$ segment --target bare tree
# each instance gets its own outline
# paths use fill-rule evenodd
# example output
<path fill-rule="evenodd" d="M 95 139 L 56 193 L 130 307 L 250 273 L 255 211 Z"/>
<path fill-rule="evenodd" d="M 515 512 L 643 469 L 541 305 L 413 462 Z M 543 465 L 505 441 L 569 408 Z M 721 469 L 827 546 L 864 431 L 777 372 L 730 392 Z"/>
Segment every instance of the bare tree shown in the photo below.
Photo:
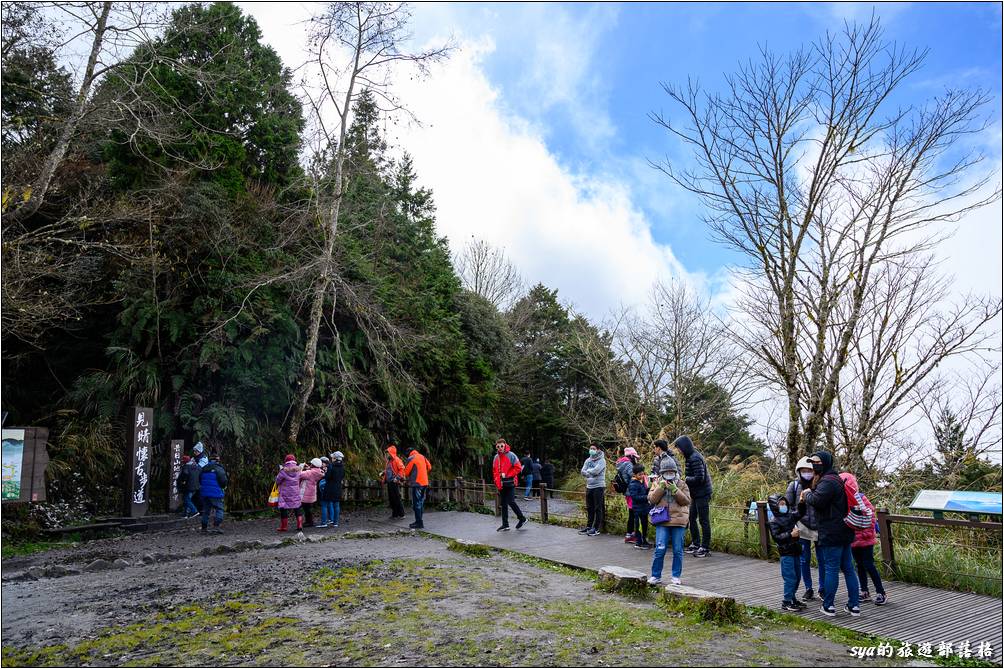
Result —
<path fill-rule="evenodd" d="M 980 197 L 991 176 L 974 174 L 984 156 L 958 148 L 961 140 L 985 127 L 976 117 L 990 98 L 980 90 L 950 90 L 921 108 L 890 108 L 890 95 L 923 64 L 925 54 L 886 43 L 876 19 L 866 26 L 847 25 L 841 34 L 826 36 L 814 45 L 783 58 L 763 50 L 760 59 L 743 65 L 727 82 L 727 94 L 702 94 L 695 83 L 683 89 L 664 84 L 668 96 L 683 109 L 687 122 L 679 125 L 660 113 L 651 118 L 694 150 L 698 166 L 681 170 L 669 161 L 655 165 L 678 185 L 700 196 L 708 208 L 707 222 L 721 240 L 745 255 L 749 282 L 743 305 L 752 322 L 768 329 L 746 339 L 747 353 L 760 359 L 762 371 L 782 388 L 788 404 L 787 458 L 790 466 L 825 435 L 844 369 L 848 363 L 875 270 L 885 260 L 926 249 L 942 232 L 939 226 L 998 199 L 999 187 L 988 197 Z"/>
<path fill-rule="evenodd" d="M 502 249 L 495 248 L 486 242 L 472 238 L 454 258 L 454 264 L 464 288 L 486 299 L 500 311 L 507 311 L 524 292 L 524 284 L 521 275 Z"/>
<path fill-rule="evenodd" d="M 411 36 L 408 32 L 409 11 L 404 4 L 381 2 L 336 2 L 327 4 L 309 23 L 307 48 L 311 57 L 305 67 L 304 93 L 316 132 L 314 163 L 325 168 L 314 172 L 319 180 L 311 191 L 317 195 L 309 205 L 322 234 L 316 261 L 310 265 L 313 275 L 304 355 L 287 430 L 289 440 L 295 443 L 303 425 L 307 406 L 315 384 L 317 350 L 321 324 L 326 300 L 336 301 L 339 282 L 335 260 L 335 247 L 339 229 L 339 218 L 346 181 L 347 140 L 354 103 L 364 90 L 382 101 L 384 111 L 402 111 L 403 106 L 392 90 L 391 76 L 396 66 L 410 65 L 425 73 L 429 65 L 446 57 L 448 46 L 413 53 L 405 50 Z"/>

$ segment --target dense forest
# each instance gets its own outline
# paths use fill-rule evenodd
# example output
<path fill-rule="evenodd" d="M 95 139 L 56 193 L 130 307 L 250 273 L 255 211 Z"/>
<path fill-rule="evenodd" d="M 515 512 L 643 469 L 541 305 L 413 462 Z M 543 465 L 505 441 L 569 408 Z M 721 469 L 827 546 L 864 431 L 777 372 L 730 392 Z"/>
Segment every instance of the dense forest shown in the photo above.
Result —
<path fill-rule="evenodd" d="M 771 378 L 713 317 L 710 305 L 681 285 L 658 286 L 648 311 L 597 323 L 567 307 L 553 287 L 522 284 L 503 252 L 476 241 L 459 250 L 436 232 L 435 194 L 423 187 L 405 146 L 390 146 L 384 129 L 393 97 L 379 85 L 351 87 L 339 112 L 345 132 L 330 132 L 313 96 L 264 41 L 255 20 L 230 3 L 175 5 L 160 23 L 132 5 L 89 3 L 83 38 L 91 54 L 74 69 L 59 56 L 66 28 L 35 3 L 12 2 L 3 7 L 3 367 L 2 400 L 7 424 L 50 427 L 50 493 L 84 515 L 116 508 L 130 406 L 155 408 L 155 482 L 165 490 L 166 443 L 170 440 L 201 441 L 221 455 L 233 479 L 233 507 L 259 507 L 272 472 L 287 451 L 303 459 L 341 449 L 352 477 L 374 477 L 387 443 L 422 448 L 442 475 L 483 476 L 493 440 L 503 435 L 518 451 L 553 460 L 560 474 L 575 469 L 592 441 L 616 448 L 689 433 L 719 467 L 744 461 L 781 471 L 798 444 L 821 443 L 843 452 L 863 469 L 876 465 L 864 455 L 881 438 L 887 415 L 869 416 L 868 431 L 853 432 L 861 417 L 846 418 L 837 385 L 821 410 L 813 398 L 791 400 L 806 409 L 774 454 L 751 430 L 748 408 L 757 388 L 787 383 L 788 395 L 809 382 Z M 992 471 L 953 409 L 938 418 L 947 455 L 924 475 L 983 479 Z M 983 344 L 971 333 L 1000 316 L 999 300 L 967 331 L 958 350 Z M 323 18 L 334 31 L 344 29 L 344 3 L 334 3 Z M 895 358 L 896 389 L 907 362 Z M 471 211 L 470 230 L 477 237 L 477 211 Z M 878 385 L 890 368 L 872 370 Z M 871 287 L 860 299 L 878 299 Z"/>

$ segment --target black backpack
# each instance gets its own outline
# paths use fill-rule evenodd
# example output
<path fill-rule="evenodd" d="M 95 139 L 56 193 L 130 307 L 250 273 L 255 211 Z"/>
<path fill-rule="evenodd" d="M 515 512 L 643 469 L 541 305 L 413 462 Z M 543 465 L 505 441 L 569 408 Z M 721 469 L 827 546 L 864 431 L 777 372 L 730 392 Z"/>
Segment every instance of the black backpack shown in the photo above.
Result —
<path fill-rule="evenodd" d="M 622 494 L 627 492 L 628 487 L 628 482 L 624 481 L 620 471 L 618 470 L 613 480 L 613 487 L 615 491 Z"/>

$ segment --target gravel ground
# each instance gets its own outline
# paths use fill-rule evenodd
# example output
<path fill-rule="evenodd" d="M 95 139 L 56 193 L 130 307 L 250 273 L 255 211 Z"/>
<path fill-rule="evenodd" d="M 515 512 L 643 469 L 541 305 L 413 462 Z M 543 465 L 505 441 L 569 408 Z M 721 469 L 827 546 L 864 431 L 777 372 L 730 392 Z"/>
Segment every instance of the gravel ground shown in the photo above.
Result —
<path fill-rule="evenodd" d="M 596 590 L 590 578 L 496 554 L 486 560 L 449 551 L 445 542 L 410 534 L 353 539 L 338 535 L 366 526 L 368 516 L 359 513 L 336 530 L 309 530 L 309 540 L 273 548 L 250 543 L 276 541 L 276 521 L 264 520 L 228 523 L 228 535 L 203 535 L 191 529 L 102 540 L 3 562 L 2 623 L 4 665 L 122 665 L 489 666 L 707 666 L 759 665 L 844 666 L 853 663 L 845 647 L 805 632 L 789 632 L 767 621 L 722 628 L 669 612 L 650 601 L 638 601 Z M 31 567 L 80 569 L 97 559 L 130 561 L 130 567 L 34 580 L 9 580 Z M 202 555 L 239 542 L 240 552 Z M 151 555 L 162 561 L 142 565 L 141 558 Z"/>

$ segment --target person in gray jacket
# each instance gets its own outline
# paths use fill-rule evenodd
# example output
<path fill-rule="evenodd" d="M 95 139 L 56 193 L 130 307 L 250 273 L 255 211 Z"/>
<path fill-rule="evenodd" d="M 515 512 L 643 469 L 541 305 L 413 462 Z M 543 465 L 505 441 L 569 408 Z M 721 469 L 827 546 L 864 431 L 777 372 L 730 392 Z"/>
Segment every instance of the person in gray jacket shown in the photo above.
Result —
<path fill-rule="evenodd" d="M 578 533 L 593 536 L 599 535 L 603 522 L 604 508 L 604 493 L 606 485 L 606 462 L 602 448 L 596 444 L 590 444 L 589 455 L 580 472 L 585 477 L 586 493 L 587 526 Z"/>

